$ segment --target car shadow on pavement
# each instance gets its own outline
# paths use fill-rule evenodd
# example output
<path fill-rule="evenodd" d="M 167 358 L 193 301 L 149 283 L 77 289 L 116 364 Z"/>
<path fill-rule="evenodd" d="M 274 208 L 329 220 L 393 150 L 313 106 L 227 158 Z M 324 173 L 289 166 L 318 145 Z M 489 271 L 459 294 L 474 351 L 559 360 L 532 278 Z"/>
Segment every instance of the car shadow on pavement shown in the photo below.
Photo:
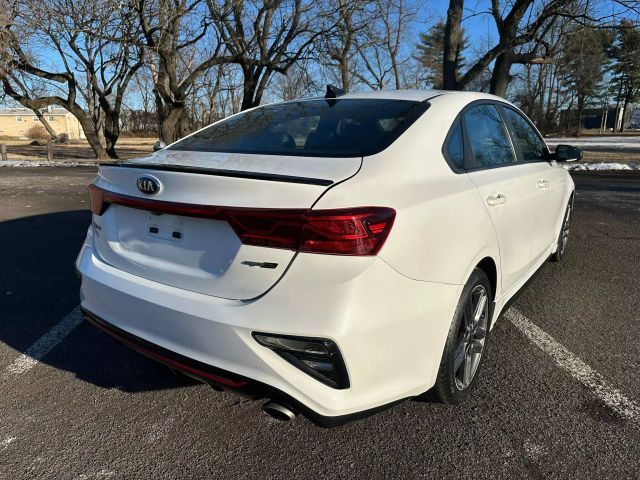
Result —
<path fill-rule="evenodd" d="M 0 342 L 19 353 L 0 347 L 0 356 L 10 363 L 79 305 L 79 281 L 75 274 L 74 263 L 90 222 L 90 212 L 78 210 L 31 216 L 0 222 L 0 313 Z M 100 387 L 119 389 L 123 391 L 135 392 L 182 387 L 195 382 L 187 377 L 176 377 L 165 367 L 123 346 L 101 331 L 84 321 L 41 359 L 41 363 L 73 373 L 77 378 Z M 9 364 L 0 366 L 1 371 Z"/>

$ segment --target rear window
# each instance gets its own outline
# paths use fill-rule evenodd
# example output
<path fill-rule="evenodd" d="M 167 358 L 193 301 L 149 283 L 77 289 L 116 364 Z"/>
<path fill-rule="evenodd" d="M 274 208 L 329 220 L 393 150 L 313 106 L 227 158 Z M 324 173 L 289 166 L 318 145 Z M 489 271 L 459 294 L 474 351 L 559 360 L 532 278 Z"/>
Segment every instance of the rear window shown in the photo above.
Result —
<path fill-rule="evenodd" d="M 383 150 L 399 137 L 430 105 L 425 102 L 373 99 L 320 99 L 263 106 L 254 110 L 242 113 L 212 125 L 173 145 L 168 149 L 183 151 L 217 152 L 325 157 L 352 157 L 372 155 Z"/>

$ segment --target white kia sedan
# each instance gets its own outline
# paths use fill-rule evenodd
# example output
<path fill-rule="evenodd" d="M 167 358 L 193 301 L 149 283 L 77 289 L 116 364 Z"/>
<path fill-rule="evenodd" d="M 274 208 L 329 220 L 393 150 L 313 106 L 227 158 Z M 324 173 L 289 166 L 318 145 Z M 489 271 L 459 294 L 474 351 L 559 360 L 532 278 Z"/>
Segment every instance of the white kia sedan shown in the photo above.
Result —
<path fill-rule="evenodd" d="M 580 150 L 562 144 L 551 154 L 539 132 L 520 110 L 500 97 L 470 92 L 390 91 L 341 95 L 330 87 L 326 97 L 267 105 L 234 115 L 199 131 L 146 158 L 125 163 L 103 164 L 89 189 L 93 219 L 76 265 L 81 278 L 81 306 L 87 319 L 127 345 L 175 370 L 206 382 L 269 400 L 262 408 L 271 415 L 286 420 L 298 412 L 323 425 L 337 425 L 431 390 L 441 402 L 456 404 L 467 398 L 476 384 L 489 343 L 491 328 L 509 301 L 546 260 L 562 261 L 568 240 L 574 185 L 562 162 L 580 159 Z"/>

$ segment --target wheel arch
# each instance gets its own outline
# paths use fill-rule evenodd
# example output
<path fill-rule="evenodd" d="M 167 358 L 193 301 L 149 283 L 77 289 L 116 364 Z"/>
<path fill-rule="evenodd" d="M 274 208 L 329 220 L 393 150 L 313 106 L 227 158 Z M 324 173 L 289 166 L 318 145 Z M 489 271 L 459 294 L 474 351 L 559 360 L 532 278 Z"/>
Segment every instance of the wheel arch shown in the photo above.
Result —
<path fill-rule="evenodd" d="M 560 230 L 561 230 L 567 207 L 570 206 L 573 211 L 575 199 L 575 187 L 573 187 L 568 189 L 568 194 L 565 199 L 561 212 L 558 219 L 557 218 L 555 228 L 556 236 L 556 240 L 560 234 Z M 553 253 L 557 252 L 558 244 L 556 243 L 555 247 L 552 252 Z"/>
<path fill-rule="evenodd" d="M 490 282 L 491 288 L 492 300 L 495 300 L 496 296 L 498 281 L 498 269 L 495 261 L 492 257 L 488 256 L 482 259 L 478 263 L 475 268 L 483 270 L 488 277 Z"/>
<path fill-rule="evenodd" d="M 500 259 L 499 250 L 497 244 L 495 245 L 488 245 L 481 249 L 473 258 L 464 274 L 460 282 L 463 286 L 466 283 L 475 268 L 480 268 L 486 273 L 490 280 L 491 284 L 493 301 L 499 298 L 501 294 L 501 282 Z"/>

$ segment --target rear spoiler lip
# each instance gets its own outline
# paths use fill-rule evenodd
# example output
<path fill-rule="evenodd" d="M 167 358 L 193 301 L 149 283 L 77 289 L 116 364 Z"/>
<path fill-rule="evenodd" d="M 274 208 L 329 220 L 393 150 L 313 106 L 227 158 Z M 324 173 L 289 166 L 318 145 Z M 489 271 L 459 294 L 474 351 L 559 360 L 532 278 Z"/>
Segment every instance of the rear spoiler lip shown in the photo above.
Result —
<path fill-rule="evenodd" d="M 334 184 L 333 180 L 315 178 L 257 172 L 196 167 L 177 165 L 149 164 L 144 163 L 110 162 L 99 163 L 99 166 L 157 170 L 163 171 L 185 173 L 194 173 L 208 175 L 269 181 L 290 183 L 305 184 L 323 186 L 330 186 Z"/>

